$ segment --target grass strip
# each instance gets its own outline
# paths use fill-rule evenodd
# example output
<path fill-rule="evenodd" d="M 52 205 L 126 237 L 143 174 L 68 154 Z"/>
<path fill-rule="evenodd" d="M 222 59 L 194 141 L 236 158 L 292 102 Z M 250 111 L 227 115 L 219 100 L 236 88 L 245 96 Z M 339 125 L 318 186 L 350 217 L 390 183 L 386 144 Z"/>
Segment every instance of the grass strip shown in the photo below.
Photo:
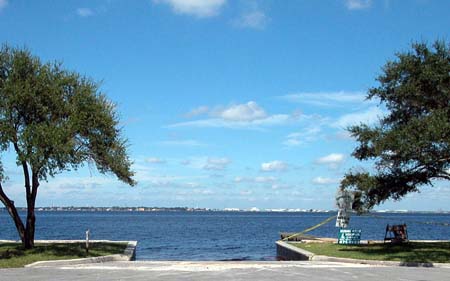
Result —
<path fill-rule="evenodd" d="M 450 263 L 450 242 L 437 242 L 433 243 L 423 242 L 408 242 L 410 243 L 396 244 L 385 243 L 352 245 L 342 245 L 331 243 L 291 243 L 295 246 L 304 249 L 317 255 L 321 255 L 346 258 L 370 260 L 396 261 L 407 262 L 421 262 L 425 263 L 429 262 L 446 263 Z"/>
<path fill-rule="evenodd" d="M 89 253 L 86 254 L 84 243 L 36 243 L 34 248 L 29 250 L 25 250 L 20 243 L 0 243 L 0 268 L 22 267 L 28 264 L 39 261 L 58 260 L 73 259 L 102 256 L 123 253 L 127 245 L 126 243 L 113 243 L 99 242 L 97 243 L 90 243 Z"/>

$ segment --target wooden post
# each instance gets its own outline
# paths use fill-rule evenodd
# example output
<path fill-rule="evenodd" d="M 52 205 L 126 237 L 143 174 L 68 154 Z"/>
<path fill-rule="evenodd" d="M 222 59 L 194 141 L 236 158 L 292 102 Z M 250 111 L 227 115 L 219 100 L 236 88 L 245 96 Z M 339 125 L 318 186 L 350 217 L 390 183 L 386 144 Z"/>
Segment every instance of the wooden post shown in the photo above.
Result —
<path fill-rule="evenodd" d="M 86 248 L 86 254 L 90 253 L 89 252 L 89 239 L 90 233 L 89 228 L 86 232 L 86 245 L 85 250 Z"/>

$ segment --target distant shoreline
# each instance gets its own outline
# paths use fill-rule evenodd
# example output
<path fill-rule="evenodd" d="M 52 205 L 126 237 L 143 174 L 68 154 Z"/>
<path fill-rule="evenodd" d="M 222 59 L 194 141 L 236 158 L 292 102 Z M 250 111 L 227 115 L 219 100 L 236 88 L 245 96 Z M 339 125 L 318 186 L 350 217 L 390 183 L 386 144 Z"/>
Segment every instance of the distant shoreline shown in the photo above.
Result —
<path fill-rule="evenodd" d="M 198 208 L 180 207 L 74 207 L 36 207 L 36 211 L 47 212 L 231 212 L 229 213 L 238 212 L 248 212 L 253 213 L 257 212 L 264 213 L 331 213 L 338 212 L 335 210 L 307 209 L 259 209 L 255 208 L 247 209 L 230 208 L 220 209 Z M 425 211 L 403 210 L 375 210 L 370 213 L 388 213 L 405 214 L 409 213 L 420 214 L 420 213 L 427 214 L 450 214 L 450 211 L 446 211 L 442 210 L 438 211 Z M 27 211 L 26 207 L 17 207 L 17 211 Z M 0 208 L 0 212 L 7 212 L 5 207 Z"/>

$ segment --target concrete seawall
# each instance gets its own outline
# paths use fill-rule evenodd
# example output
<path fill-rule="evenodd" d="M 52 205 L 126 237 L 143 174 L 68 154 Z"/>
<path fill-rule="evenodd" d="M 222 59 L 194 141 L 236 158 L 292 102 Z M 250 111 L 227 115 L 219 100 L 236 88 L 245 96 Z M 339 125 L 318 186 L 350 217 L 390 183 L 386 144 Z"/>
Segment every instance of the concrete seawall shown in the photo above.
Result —
<path fill-rule="evenodd" d="M 116 261 L 131 261 L 135 260 L 136 255 L 136 251 L 137 241 L 121 241 L 99 240 L 91 240 L 90 243 L 126 243 L 127 245 L 123 253 L 121 254 L 110 255 L 97 257 L 75 259 L 65 260 L 43 261 L 36 262 L 31 264 L 25 265 L 25 267 L 50 267 L 59 266 L 74 265 L 85 264 L 100 263 Z M 85 240 L 35 240 L 36 243 L 85 243 Z M 19 242 L 17 241 L 7 241 L 10 242 Z M 3 240 L 4 243 L 8 240 Z"/>
<path fill-rule="evenodd" d="M 429 267 L 450 268 L 450 263 L 417 262 L 399 261 L 368 260 L 360 259 L 344 258 L 327 256 L 321 255 L 317 255 L 313 253 L 300 248 L 294 246 L 289 243 L 282 241 L 276 241 L 277 251 L 277 255 L 280 260 L 289 261 L 303 261 L 326 262 L 346 263 L 355 264 L 361 264 L 379 266 L 391 266 L 414 267 Z M 417 242 L 427 242 L 431 243 L 436 242 L 450 242 L 450 241 L 446 240 L 411 240 Z"/>
<path fill-rule="evenodd" d="M 282 241 L 278 241 L 276 242 L 277 252 L 277 258 L 281 260 L 285 260 L 289 261 L 296 260 L 311 260 L 314 255 L 313 253 L 307 251 L 294 246 Z"/>

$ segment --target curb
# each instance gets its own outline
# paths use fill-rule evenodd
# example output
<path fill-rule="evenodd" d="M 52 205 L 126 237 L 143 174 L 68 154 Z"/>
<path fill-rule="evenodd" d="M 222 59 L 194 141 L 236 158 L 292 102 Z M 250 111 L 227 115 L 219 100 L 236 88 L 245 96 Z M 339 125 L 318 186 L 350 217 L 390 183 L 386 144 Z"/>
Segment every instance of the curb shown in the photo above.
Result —
<path fill-rule="evenodd" d="M 314 255 L 311 259 L 311 261 L 319 261 L 338 262 L 343 263 L 364 264 L 382 266 L 390 266 L 413 267 L 421 267 L 432 268 L 430 267 L 439 268 L 450 268 L 450 263 L 433 263 L 411 262 L 391 261 L 369 260 L 365 260 L 345 258 L 334 257 L 319 255 Z"/>
<path fill-rule="evenodd" d="M 91 243 L 105 242 L 112 243 L 127 243 L 127 246 L 122 254 L 118 254 L 96 257 L 65 260 L 44 261 L 40 261 L 29 264 L 23 267 L 41 267 L 64 266 L 77 265 L 84 264 L 99 263 L 115 261 L 130 261 L 135 260 L 137 241 L 121 241 L 99 240 L 91 240 Z M 41 243 L 75 243 L 86 242 L 83 240 L 36 240 L 36 242 Z"/>
<path fill-rule="evenodd" d="M 450 268 L 450 263 L 431 263 L 411 262 L 391 261 L 369 260 L 354 259 L 348 258 L 333 257 L 321 255 L 317 255 L 313 253 L 300 248 L 294 246 L 282 241 L 276 241 L 277 249 L 277 255 L 284 260 L 302 260 L 317 261 L 338 262 L 343 263 L 364 264 L 382 266 L 392 266 L 415 267 L 425 267 L 446 268 Z"/>

